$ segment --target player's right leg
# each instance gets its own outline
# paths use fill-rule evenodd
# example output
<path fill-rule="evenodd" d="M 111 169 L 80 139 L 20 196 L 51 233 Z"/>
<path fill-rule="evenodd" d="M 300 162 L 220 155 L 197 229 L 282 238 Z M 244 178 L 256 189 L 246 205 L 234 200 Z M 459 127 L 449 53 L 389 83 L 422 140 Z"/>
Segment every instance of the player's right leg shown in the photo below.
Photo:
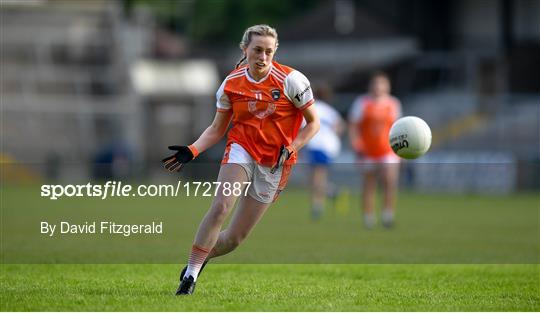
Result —
<path fill-rule="evenodd" d="M 331 162 L 330 158 L 326 152 L 322 150 L 310 149 L 308 151 L 311 168 L 311 184 L 312 188 L 311 193 L 311 215 L 314 220 L 319 219 L 324 211 L 327 199 L 328 185 L 328 166 Z"/>
<path fill-rule="evenodd" d="M 284 189 L 287 183 L 292 167 L 291 165 L 284 165 L 273 173 L 270 167 L 258 165 L 253 167 L 253 178 L 252 183 L 249 188 L 241 199 L 227 228 L 222 231 L 216 244 L 208 257 L 215 257 L 226 254 L 232 251 L 242 243 L 262 217 L 270 205 L 278 199 L 279 195 Z"/>
<path fill-rule="evenodd" d="M 363 169 L 362 198 L 363 219 L 364 225 L 367 229 L 371 229 L 375 226 L 376 222 L 376 218 L 374 210 L 375 201 L 377 184 L 377 170 L 375 164 L 368 164 L 371 165 L 367 168 Z"/>
<path fill-rule="evenodd" d="M 216 195 L 210 208 L 204 217 L 199 226 L 189 258 L 187 267 L 181 280 L 181 283 L 176 293 L 177 295 L 186 294 L 191 294 L 194 290 L 195 285 L 198 275 L 206 260 L 210 252 L 216 243 L 222 226 L 231 209 L 232 209 L 238 197 L 231 193 L 225 193 L 223 183 L 227 182 L 231 184 L 238 182 L 243 185 L 243 183 L 248 181 L 248 176 L 245 169 L 240 164 L 223 164 L 220 169 L 217 181 L 221 183 L 216 193 Z"/>
<path fill-rule="evenodd" d="M 215 244 L 223 223 L 237 200 L 238 196 L 233 196 L 235 194 L 226 192 L 223 183 L 228 182 L 231 184 L 238 183 L 242 184 L 248 181 L 247 173 L 241 165 L 237 164 L 223 164 L 221 167 L 218 180 L 221 184 L 218 190 L 211 206 L 201 223 L 195 238 L 194 244 L 201 247 L 212 248 Z"/>
<path fill-rule="evenodd" d="M 394 222 L 397 188 L 398 190 L 399 172 L 399 162 L 389 162 L 384 164 L 383 163 L 381 177 L 382 179 L 383 199 L 382 222 L 383 226 L 388 228 L 393 226 Z"/>
<path fill-rule="evenodd" d="M 327 181 L 328 171 L 326 166 L 322 165 L 316 165 L 312 167 L 312 175 L 311 179 L 312 187 L 312 199 L 311 214 L 313 219 L 316 220 L 320 218 L 324 210 L 326 202 L 327 194 Z"/>
<path fill-rule="evenodd" d="M 218 241 L 208 257 L 212 258 L 227 254 L 237 248 L 247 237 L 255 226 L 260 220 L 270 205 L 272 203 L 264 203 L 254 199 L 250 194 L 242 197 L 227 228 L 221 232 Z"/>

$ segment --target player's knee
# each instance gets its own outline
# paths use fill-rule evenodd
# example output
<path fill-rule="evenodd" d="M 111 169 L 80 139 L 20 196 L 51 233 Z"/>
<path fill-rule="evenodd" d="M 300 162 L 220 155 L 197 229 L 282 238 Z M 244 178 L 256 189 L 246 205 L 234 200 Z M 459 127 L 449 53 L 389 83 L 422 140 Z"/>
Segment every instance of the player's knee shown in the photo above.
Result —
<path fill-rule="evenodd" d="M 211 215 L 213 219 L 218 220 L 223 220 L 227 217 L 230 207 L 226 201 L 218 200 L 212 204 Z"/>

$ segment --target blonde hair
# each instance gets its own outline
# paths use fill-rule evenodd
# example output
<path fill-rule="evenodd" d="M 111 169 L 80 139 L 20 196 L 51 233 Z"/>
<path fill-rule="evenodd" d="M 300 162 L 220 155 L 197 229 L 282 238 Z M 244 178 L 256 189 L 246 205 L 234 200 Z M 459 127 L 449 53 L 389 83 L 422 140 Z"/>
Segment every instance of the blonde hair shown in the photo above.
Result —
<path fill-rule="evenodd" d="M 264 24 L 256 25 L 250 27 L 246 29 L 240 42 L 239 46 L 242 51 L 248 47 L 251 42 L 253 35 L 264 36 L 269 36 L 274 38 L 276 42 L 276 50 L 279 44 L 278 41 L 278 35 L 276 30 L 272 27 L 268 25 Z M 236 67 L 237 68 L 246 60 L 246 56 L 247 55 L 243 54 L 242 58 L 237 62 Z"/>

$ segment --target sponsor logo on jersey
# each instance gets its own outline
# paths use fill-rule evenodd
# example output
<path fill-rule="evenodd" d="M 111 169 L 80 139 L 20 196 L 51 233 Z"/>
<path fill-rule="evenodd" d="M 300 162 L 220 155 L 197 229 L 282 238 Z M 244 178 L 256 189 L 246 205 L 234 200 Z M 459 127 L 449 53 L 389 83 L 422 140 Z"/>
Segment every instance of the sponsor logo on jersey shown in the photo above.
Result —
<path fill-rule="evenodd" d="M 301 97 L 307 92 L 311 89 L 311 86 L 307 86 L 303 91 L 296 95 L 295 96 L 294 98 L 298 101 L 301 101 Z"/>

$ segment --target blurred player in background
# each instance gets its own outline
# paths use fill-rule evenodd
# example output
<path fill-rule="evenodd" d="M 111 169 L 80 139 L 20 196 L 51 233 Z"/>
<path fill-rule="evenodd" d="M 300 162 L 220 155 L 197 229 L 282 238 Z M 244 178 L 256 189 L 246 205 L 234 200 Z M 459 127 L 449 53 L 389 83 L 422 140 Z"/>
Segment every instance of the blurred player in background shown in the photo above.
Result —
<path fill-rule="evenodd" d="M 184 165 L 215 144 L 225 135 L 232 119 L 233 125 L 228 134 L 226 148 L 217 180 L 221 183 L 211 206 L 202 221 L 195 237 L 188 263 L 181 274 L 177 295 L 184 295 L 193 293 L 198 275 L 208 260 L 231 252 L 244 240 L 285 186 L 292 167 L 297 159 L 297 151 L 305 145 L 319 129 L 319 120 L 315 109 L 312 105 L 314 101 L 309 81 L 302 73 L 272 60 L 278 47 L 278 35 L 274 28 L 266 25 L 255 25 L 246 30 L 240 43 L 243 56 L 233 71 L 224 80 L 217 92 L 217 111 L 213 122 L 194 143 L 188 146 L 170 146 L 176 153 L 164 159 L 164 166 L 170 171 L 179 171 Z M 235 213 L 226 229 L 222 231 L 222 225 L 238 199 L 239 201 Z M 245 182 L 250 184 L 247 191 L 233 186 L 246 186 Z M 300 129 L 303 119 L 307 122 L 305 127 Z"/>
<path fill-rule="evenodd" d="M 339 136 L 345 131 L 345 124 L 338 111 L 329 104 L 332 96 L 332 91 L 330 85 L 323 83 L 317 83 L 313 88 L 315 99 L 315 108 L 320 119 L 320 130 L 309 142 L 306 146 L 306 151 L 307 157 L 311 166 L 311 215 L 314 220 L 319 219 L 324 211 L 326 202 L 330 187 L 328 181 L 328 169 L 334 158 L 337 157 L 341 149 L 341 144 Z"/>
<path fill-rule="evenodd" d="M 384 72 L 377 72 L 370 78 L 369 93 L 355 99 L 349 113 L 349 133 L 352 146 L 358 155 L 363 175 L 363 184 L 362 201 L 364 224 L 368 229 L 374 228 L 377 220 L 374 210 L 378 179 L 382 181 L 383 193 L 382 225 L 386 227 L 393 227 L 395 212 L 396 196 L 399 174 L 399 159 L 392 150 L 389 144 L 389 132 L 393 122 L 401 116 L 401 105 L 398 99 L 390 95 L 391 85 L 389 77 Z"/>

